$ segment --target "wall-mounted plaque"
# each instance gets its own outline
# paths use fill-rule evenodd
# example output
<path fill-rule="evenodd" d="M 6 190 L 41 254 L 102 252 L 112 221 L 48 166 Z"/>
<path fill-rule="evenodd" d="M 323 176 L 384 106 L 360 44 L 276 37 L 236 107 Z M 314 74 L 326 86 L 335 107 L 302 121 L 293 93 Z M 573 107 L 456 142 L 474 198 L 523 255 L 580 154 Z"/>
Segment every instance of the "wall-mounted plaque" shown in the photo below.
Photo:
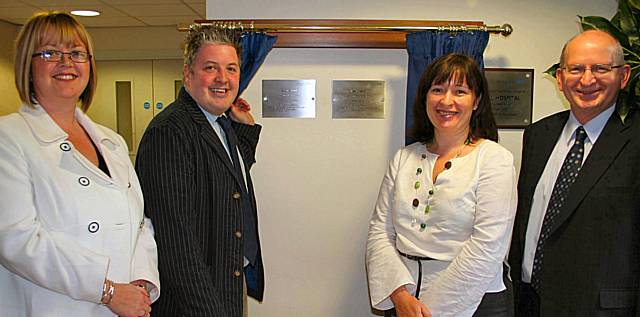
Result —
<path fill-rule="evenodd" d="M 262 80 L 262 117 L 267 118 L 315 118 L 316 98 L 316 80 Z"/>
<path fill-rule="evenodd" d="M 487 79 L 489 87 L 492 109 L 499 128 L 523 128 L 529 125 L 532 119 L 533 81 L 534 69 L 515 69 L 485 68 L 485 75 Z"/>
<path fill-rule="evenodd" d="M 377 80 L 332 80 L 332 118 L 353 118 L 384 119 L 385 82 Z"/>

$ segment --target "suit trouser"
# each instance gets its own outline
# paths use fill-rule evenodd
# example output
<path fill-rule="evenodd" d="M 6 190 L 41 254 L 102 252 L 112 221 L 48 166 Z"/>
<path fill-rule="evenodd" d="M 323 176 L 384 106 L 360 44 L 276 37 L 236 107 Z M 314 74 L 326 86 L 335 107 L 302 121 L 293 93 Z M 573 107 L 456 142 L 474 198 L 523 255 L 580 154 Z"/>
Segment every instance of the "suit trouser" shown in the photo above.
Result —
<path fill-rule="evenodd" d="M 535 291 L 531 286 L 531 284 L 523 282 L 520 282 L 519 285 L 517 306 L 516 309 L 516 316 L 521 317 L 536 317 L 540 316 L 540 301 L 539 297 Z"/>
<path fill-rule="evenodd" d="M 513 292 L 513 287 L 511 281 L 506 278 L 505 277 L 504 282 L 507 289 L 497 293 L 486 293 L 473 316 L 476 317 L 514 317 Z"/>

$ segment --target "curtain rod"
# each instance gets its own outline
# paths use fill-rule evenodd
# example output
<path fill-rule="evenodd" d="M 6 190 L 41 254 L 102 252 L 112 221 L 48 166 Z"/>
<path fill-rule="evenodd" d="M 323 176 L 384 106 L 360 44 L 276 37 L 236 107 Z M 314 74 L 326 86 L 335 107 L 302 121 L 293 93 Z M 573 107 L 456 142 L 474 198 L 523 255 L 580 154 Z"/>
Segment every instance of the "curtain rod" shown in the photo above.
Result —
<path fill-rule="evenodd" d="M 500 26 L 492 26 L 472 24 L 448 24 L 424 26 L 418 25 L 394 25 L 370 23 L 356 24 L 329 24 L 325 25 L 283 24 L 275 24 L 250 21 L 196 20 L 195 23 L 200 24 L 213 25 L 221 28 L 238 29 L 260 32 L 281 33 L 345 33 L 378 32 L 411 32 L 426 31 L 449 32 L 462 32 L 483 31 L 500 34 L 504 36 L 509 36 L 513 31 L 511 24 L 504 24 Z M 181 31 L 187 31 L 189 26 L 182 26 L 178 28 Z"/>

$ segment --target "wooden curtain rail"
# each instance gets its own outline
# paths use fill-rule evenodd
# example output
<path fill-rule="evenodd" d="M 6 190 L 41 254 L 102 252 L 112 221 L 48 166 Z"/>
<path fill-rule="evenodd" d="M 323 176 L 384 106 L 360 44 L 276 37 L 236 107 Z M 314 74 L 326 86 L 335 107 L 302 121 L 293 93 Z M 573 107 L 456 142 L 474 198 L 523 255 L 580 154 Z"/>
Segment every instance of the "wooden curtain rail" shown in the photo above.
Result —
<path fill-rule="evenodd" d="M 501 26 L 487 26 L 483 22 L 473 21 L 433 21 L 411 20 L 285 20 L 196 20 L 195 23 L 214 25 L 218 27 L 263 32 L 279 36 L 274 47 L 317 48 L 405 48 L 405 37 L 407 33 L 423 31 L 429 31 L 455 33 L 460 32 L 484 31 L 505 36 L 511 35 L 513 28 L 508 23 Z M 180 26 L 179 31 L 188 31 L 188 26 Z"/>

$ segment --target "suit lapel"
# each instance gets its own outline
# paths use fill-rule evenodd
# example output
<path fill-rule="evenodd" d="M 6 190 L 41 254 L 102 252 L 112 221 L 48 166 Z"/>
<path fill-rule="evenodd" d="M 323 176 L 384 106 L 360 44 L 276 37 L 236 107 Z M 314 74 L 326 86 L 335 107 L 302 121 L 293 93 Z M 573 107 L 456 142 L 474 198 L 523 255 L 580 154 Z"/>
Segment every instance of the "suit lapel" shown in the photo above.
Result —
<path fill-rule="evenodd" d="M 629 142 L 631 135 L 629 127 L 633 124 L 633 120 L 629 120 L 624 126 L 616 110 L 606 124 L 601 134 L 591 150 L 583 165 L 577 178 L 569 193 L 568 198 L 561 210 L 550 232 L 552 234 L 575 212 L 578 206 L 607 169 L 608 169 L 612 162 L 619 154 L 625 145 Z M 629 116 L 634 115 L 630 113 Z"/>
<path fill-rule="evenodd" d="M 237 175 L 233 166 L 230 158 L 220 139 L 211 126 L 211 125 L 195 101 L 183 87 L 180 91 L 178 98 L 194 121 L 200 129 L 200 133 L 205 143 L 209 145 L 214 152 L 233 176 L 237 184 L 241 187 L 242 181 L 238 178 L 242 176 Z"/>

